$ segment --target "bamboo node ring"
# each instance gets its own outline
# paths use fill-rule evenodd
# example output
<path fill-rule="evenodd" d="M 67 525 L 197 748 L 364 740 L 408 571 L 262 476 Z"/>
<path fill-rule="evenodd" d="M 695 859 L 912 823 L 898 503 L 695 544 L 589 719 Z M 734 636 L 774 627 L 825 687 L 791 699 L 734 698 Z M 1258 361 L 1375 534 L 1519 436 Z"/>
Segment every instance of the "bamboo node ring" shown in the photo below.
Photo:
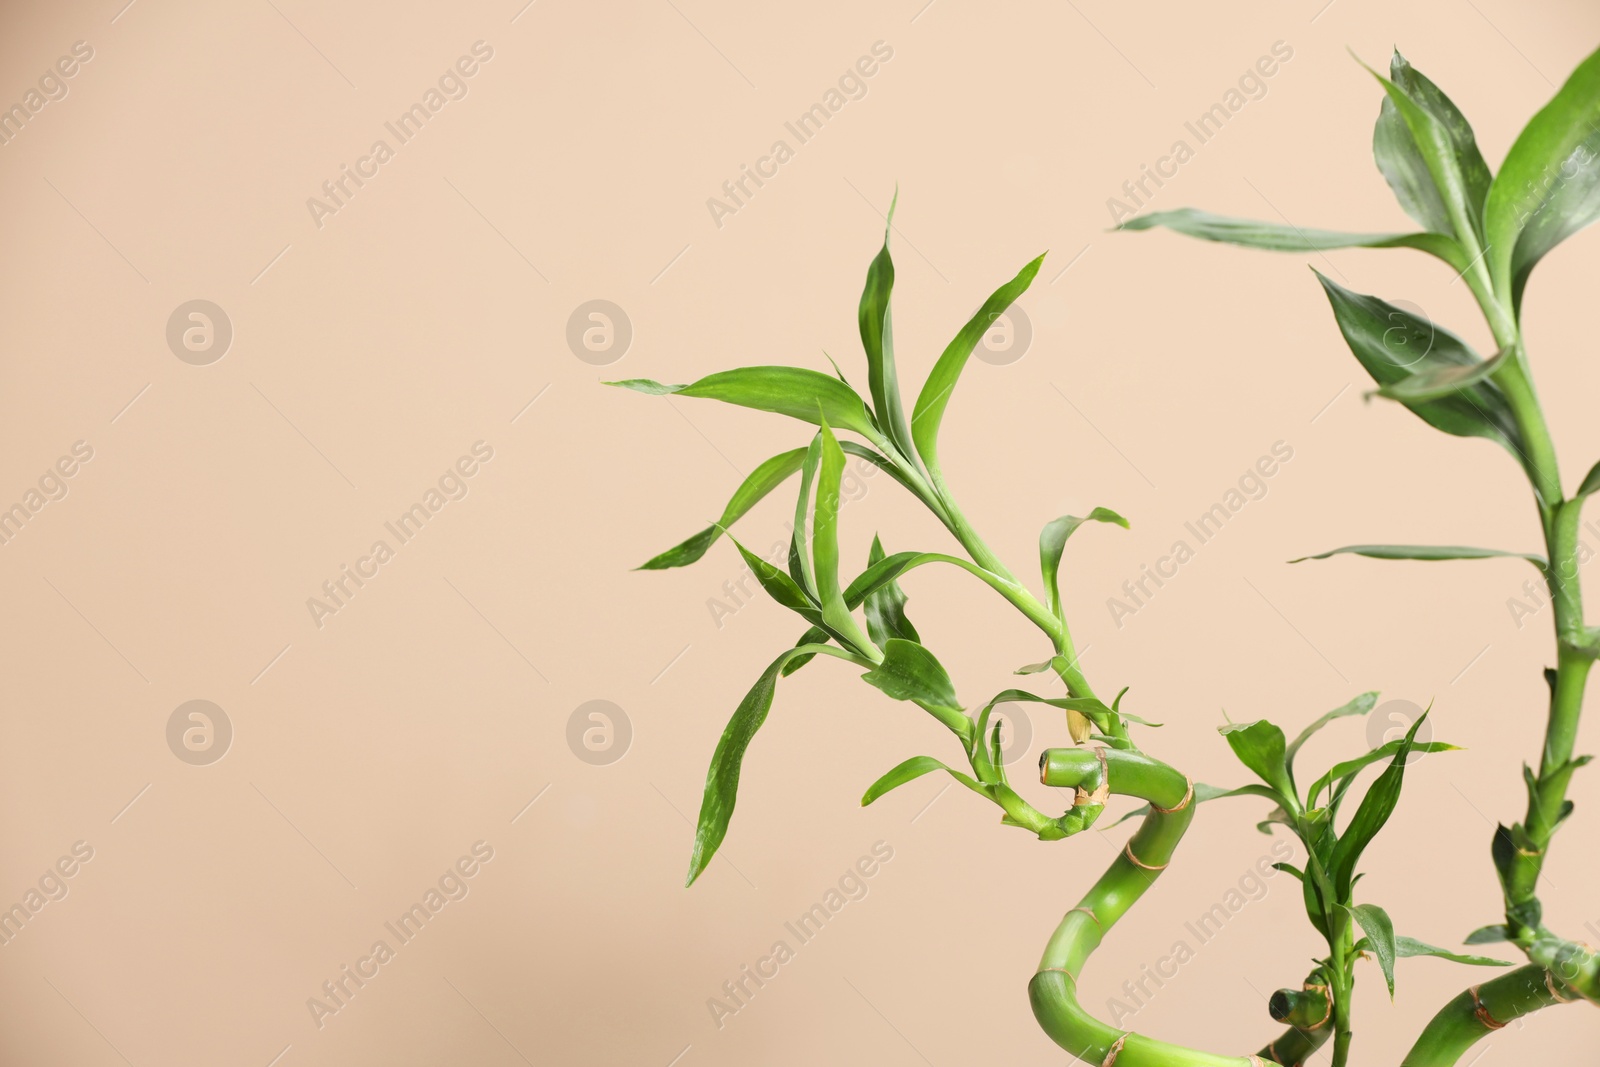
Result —
<path fill-rule="evenodd" d="M 1479 986 L 1474 986 L 1469 989 L 1473 1001 L 1475 1018 L 1488 1030 L 1497 1030 L 1505 1027 L 1506 1023 L 1496 1020 L 1482 1003 L 1479 994 Z"/>
<path fill-rule="evenodd" d="M 1132 842 L 1130 840 L 1125 847 L 1124 852 L 1127 859 L 1136 866 L 1146 870 L 1155 871 L 1160 871 L 1165 869 L 1169 864 L 1165 863 L 1157 865 L 1148 864 L 1137 857 L 1132 850 Z"/>
<path fill-rule="evenodd" d="M 1565 995 L 1555 983 L 1554 975 L 1548 969 L 1546 972 L 1546 983 L 1547 989 L 1555 1000 L 1560 1003 L 1572 1003 L 1582 998 Z"/>
<path fill-rule="evenodd" d="M 1122 1050 L 1126 1039 L 1128 1035 L 1124 1034 L 1115 1041 L 1110 1048 L 1105 1058 L 1102 1062 L 1101 1067 L 1113 1067 L 1115 1061 Z"/>
<path fill-rule="evenodd" d="M 1315 990 L 1324 996 L 1326 1006 L 1324 1016 L 1315 1023 L 1305 1028 L 1308 1033 L 1320 1029 L 1329 1022 L 1333 1006 L 1333 998 L 1326 988 L 1321 986 L 1313 987 L 1307 985 L 1306 990 L 1311 991 Z"/>
<path fill-rule="evenodd" d="M 1161 807 L 1152 801 L 1150 805 L 1152 812 L 1166 814 L 1173 814 L 1183 811 L 1190 805 L 1194 798 L 1193 781 L 1186 776 L 1186 792 L 1182 799 L 1175 807 L 1167 808 Z"/>

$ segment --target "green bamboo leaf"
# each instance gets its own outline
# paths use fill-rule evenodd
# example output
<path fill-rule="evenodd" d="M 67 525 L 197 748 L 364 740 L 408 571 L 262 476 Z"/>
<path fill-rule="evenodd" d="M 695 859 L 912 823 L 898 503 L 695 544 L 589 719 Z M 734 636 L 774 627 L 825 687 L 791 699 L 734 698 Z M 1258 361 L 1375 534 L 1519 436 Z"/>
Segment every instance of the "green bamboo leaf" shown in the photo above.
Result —
<path fill-rule="evenodd" d="M 1274 790 L 1265 785 L 1251 784 L 1231 789 L 1198 782 L 1194 784 L 1194 803 L 1204 803 L 1212 800 L 1247 795 L 1260 797 L 1277 802 L 1279 798 Z M 1152 809 L 1146 804 L 1127 813 L 1111 825 L 1115 826 L 1132 818 L 1148 815 Z"/>
<path fill-rule="evenodd" d="M 1511 297 L 1514 307 L 1519 307 L 1529 273 L 1540 259 L 1564 239 L 1600 218 L 1600 166 L 1595 166 L 1600 152 L 1600 51 L 1595 51 L 1580 64 L 1547 105 L 1532 118 L 1514 142 L 1491 187 L 1485 208 L 1487 261 L 1497 294 Z"/>
<path fill-rule="evenodd" d="M 810 369 L 786 366 L 752 366 L 713 373 L 687 385 L 667 385 L 647 379 L 634 379 L 604 383 L 654 395 L 674 394 L 687 397 L 715 399 L 738 406 L 785 415 L 816 425 L 824 418 L 834 426 L 874 439 L 880 436 L 872 418 L 860 396 L 838 379 Z"/>
<path fill-rule="evenodd" d="M 1381 299 L 1350 292 L 1314 270 L 1324 288 L 1341 331 L 1354 355 L 1380 387 L 1390 386 L 1440 365 L 1475 366 L 1479 361 L 1475 353 L 1454 334 Z M 1434 427 L 1452 435 L 1481 437 L 1495 441 L 1522 461 L 1521 439 L 1507 401 L 1492 381 L 1479 381 L 1438 399 L 1401 401 L 1407 408 Z"/>
<path fill-rule="evenodd" d="M 1191 208 L 1180 209 L 1146 214 L 1123 223 L 1115 229 L 1139 231 L 1162 227 L 1199 239 L 1271 251 L 1308 252 L 1357 247 L 1372 248 L 1408 247 L 1436 256 L 1462 272 L 1470 262 L 1457 243 L 1447 234 L 1430 232 L 1403 234 L 1353 233 L 1299 228 L 1292 225 L 1226 217 Z"/>
<path fill-rule="evenodd" d="M 906 422 L 896 372 L 890 302 L 894 280 L 894 269 L 889 249 L 889 239 L 898 193 L 897 189 L 888 212 L 883 246 L 869 267 L 858 310 L 859 330 L 869 369 L 869 389 L 879 425 L 905 457 L 915 456 L 912 441 Z"/>
<path fill-rule="evenodd" d="M 825 418 L 820 431 L 821 445 L 813 523 L 813 555 L 815 587 L 824 625 L 855 651 L 871 656 L 876 650 L 872 640 L 860 627 L 843 598 L 839 576 L 838 518 L 844 455 Z"/>
<path fill-rule="evenodd" d="M 1368 943 L 1382 970 L 1392 999 L 1394 995 L 1394 965 L 1397 954 L 1396 940 L 1391 919 L 1383 909 L 1375 905 L 1364 904 L 1352 906 L 1344 906 L 1344 910 L 1355 920 L 1366 934 Z"/>
<path fill-rule="evenodd" d="M 797 642 L 797 646 L 824 644 L 831 639 L 831 635 L 819 626 L 811 626 L 801 637 Z M 787 677 L 802 667 L 814 657 L 814 653 L 803 653 L 795 656 L 782 667 L 780 673 L 782 677 Z"/>
<path fill-rule="evenodd" d="M 1273 868 L 1282 872 L 1291 874 L 1299 881 L 1304 883 L 1307 877 L 1304 871 L 1292 864 L 1285 862 L 1272 863 Z"/>
<path fill-rule="evenodd" d="M 1325 714 L 1303 730 L 1287 747 L 1285 755 L 1286 764 L 1292 773 L 1294 759 L 1301 747 L 1315 734 L 1331 722 L 1339 718 L 1368 714 L 1376 704 L 1379 693 L 1372 691 L 1360 695 L 1343 705 Z"/>
<path fill-rule="evenodd" d="M 1307 794 L 1307 805 L 1315 805 L 1321 792 L 1335 782 L 1349 782 L 1365 767 L 1393 756 L 1403 744 L 1403 739 L 1396 739 L 1376 748 L 1361 756 L 1337 764 L 1313 783 Z M 1461 750 L 1458 746 L 1442 742 L 1426 742 L 1412 745 L 1412 751 L 1422 753 L 1432 753 Z"/>
<path fill-rule="evenodd" d="M 1044 258 L 1042 254 L 1022 268 L 1015 277 L 993 293 L 967 322 L 944 350 L 924 384 L 914 407 L 911 429 L 916 451 L 930 472 L 937 474 L 939 470 L 937 439 L 943 416 L 951 394 L 976 344 L 993 323 L 1029 286 L 1037 273 Z"/>
<path fill-rule="evenodd" d="M 1600 490 L 1600 463 L 1596 463 L 1590 470 L 1574 495 L 1578 498 L 1586 497 Z"/>
<path fill-rule="evenodd" d="M 1392 57 L 1389 80 L 1374 73 L 1385 87 L 1386 95 L 1374 133 L 1374 157 L 1405 211 L 1431 232 L 1456 235 L 1464 243 L 1469 235 L 1457 234 L 1455 218 L 1466 218 L 1474 246 L 1482 247 L 1481 218 L 1492 177 L 1478 147 L 1470 123 L 1439 87 L 1413 68 L 1396 49 Z"/>
<path fill-rule="evenodd" d="M 1285 736 L 1281 728 L 1264 719 L 1247 724 L 1229 723 L 1217 728 L 1243 764 L 1276 791 L 1281 802 L 1292 802 L 1296 795 L 1288 769 Z"/>
<path fill-rule="evenodd" d="M 776 455 L 763 462 L 742 482 L 729 501 L 717 522 L 648 561 L 636 569 L 645 570 L 664 569 L 684 566 L 698 561 L 715 542 L 724 530 L 744 515 L 758 502 L 800 468 L 806 453 L 805 447 Z"/>
<path fill-rule="evenodd" d="M 864 680 L 895 699 L 909 701 L 926 710 L 969 744 L 975 735 L 975 724 L 962 710 L 948 674 L 933 654 L 919 643 L 893 637 L 885 643 L 883 661 L 861 676 Z"/>
<path fill-rule="evenodd" d="M 1322 855 L 1328 851 L 1326 845 L 1328 820 L 1324 818 L 1320 823 L 1305 820 L 1303 816 L 1301 820 L 1288 822 L 1301 837 L 1307 848 L 1307 864 L 1302 885 L 1303 902 L 1308 918 L 1314 927 L 1327 938 L 1331 932 L 1330 913 L 1338 904 Z"/>
<path fill-rule="evenodd" d="M 798 613 L 814 626 L 822 626 L 823 618 L 817 604 L 790 576 L 749 550 L 729 534 L 729 537 L 764 590 L 780 605 Z"/>
<path fill-rule="evenodd" d="M 1039 537 L 1039 547 L 1041 571 L 1048 597 L 1050 610 L 1058 619 L 1063 618 L 1058 583 L 1058 571 L 1066 541 L 1077 528 L 1087 521 L 1094 521 L 1114 524 L 1129 529 L 1128 520 L 1108 508 L 1096 507 L 1085 517 L 1066 515 L 1053 520 L 1045 525 Z"/>
<path fill-rule="evenodd" d="M 1407 403 L 1441 399 L 1459 393 L 1468 387 L 1491 378 L 1514 354 L 1515 349 L 1507 347 L 1490 358 L 1471 365 L 1441 364 L 1432 366 L 1410 377 L 1375 390 L 1377 395 Z"/>
<path fill-rule="evenodd" d="M 1330 873 L 1340 899 L 1346 899 L 1356 864 L 1362 853 L 1386 823 L 1397 805 L 1402 786 L 1407 760 L 1414 744 L 1417 731 L 1428 715 L 1425 711 L 1412 725 L 1400 743 L 1390 764 L 1368 789 L 1350 823 L 1335 845 Z"/>
<path fill-rule="evenodd" d="M 1496 924 L 1478 928 L 1467 936 L 1464 943 L 1468 945 L 1474 945 L 1507 942 L 1512 941 L 1512 935 L 1508 927 L 1502 924 Z"/>
<path fill-rule="evenodd" d="M 990 797 L 979 783 L 969 776 L 931 757 L 918 755 L 903 762 L 882 776 L 868 788 L 861 801 L 861 806 L 867 806 L 892 790 L 929 773 L 942 770 L 946 772 L 963 785 L 985 797 Z"/>
<path fill-rule="evenodd" d="M 839 650 L 820 645 L 802 645 L 780 654 L 765 670 L 739 704 L 723 732 L 708 770 L 686 885 L 692 885 L 710 862 L 725 837 L 735 807 L 743 759 L 752 740 L 766 719 L 771 707 L 779 673 L 788 661 L 801 655 L 821 653 L 841 655 Z"/>
<path fill-rule="evenodd" d="M 1511 966 L 1510 962 L 1482 956 L 1457 954 L 1402 935 L 1395 938 L 1396 955 L 1400 958 L 1408 958 L 1422 956 L 1436 957 L 1467 965 L 1504 967 Z"/>
<path fill-rule="evenodd" d="M 812 440 L 802 464 L 800 485 L 792 528 L 789 567 L 791 575 L 798 584 L 815 598 L 817 587 L 807 533 L 813 486 L 818 466 L 821 462 L 822 442 L 820 431 Z"/>
<path fill-rule="evenodd" d="M 869 636 L 881 649 L 889 638 L 900 638 L 920 643 L 920 637 L 905 613 L 906 595 L 897 583 L 891 579 L 872 592 L 863 594 L 864 613 Z M 869 556 L 869 568 L 884 561 L 886 557 L 879 539 L 875 534 Z M 848 594 L 844 599 L 849 606 Z"/>
<path fill-rule="evenodd" d="M 1395 545 L 1352 545 L 1288 561 L 1294 563 L 1305 561 L 1326 559 L 1339 554 L 1351 554 L 1385 560 L 1437 561 L 1497 558 L 1519 558 L 1529 561 L 1542 571 L 1548 566 L 1546 560 L 1540 555 L 1461 546 Z"/>
<path fill-rule="evenodd" d="M 1060 709 L 1079 713 L 1089 719 L 1104 732 L 1118 714 L 1095 697 L 1043 697 L 1030 692 L 1012 688 L 1004 690 L 994 696 L 983 708 L 978 719 L 980 734 L 985 726 L 992 710 L 997 705 L 1008 702 L 1026 702 L 1041 703 Z"/>

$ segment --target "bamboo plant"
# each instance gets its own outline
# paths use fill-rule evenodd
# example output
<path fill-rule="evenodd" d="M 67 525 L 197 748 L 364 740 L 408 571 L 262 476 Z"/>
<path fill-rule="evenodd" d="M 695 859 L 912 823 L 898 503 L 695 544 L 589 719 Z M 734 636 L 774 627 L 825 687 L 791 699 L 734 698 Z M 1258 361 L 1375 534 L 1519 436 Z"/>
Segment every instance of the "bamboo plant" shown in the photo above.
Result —
<path fill-rule="evenodd" d="M 1468 944 L 1510 942 L 1529 959 L 1529 965 L 1462 994 L 1437 1014 L 1404 1062 L 1409 1067 L 1453 1064 L 1475 1041 L 1521 1015 L 1560 1001 L 1600 1002 L 1600 955 L 1558 934 L 1546 922 L 1536 888 L 1552 839 L 1574 810 L 1566 795 L 1573 774 L 1591 760 L 1574 752 L 1586 681 L 1600 648 L 1600 630 L 1585 623 L 1578 532 L 1584 501 L 1600 488 L 1600 462 L 1566 495 L 1548 422 L 1535 390 L 1521 323 L 1523 298 L 1532 270 L 1558 243 L 1600 218 L 1600 50 L 1588 56 L 1516 138 L 1497 174 L 1486 165 L 1468 121 L 1446 94 L 1395 52 L 1388 77 L 1371 71 L 1384 93 L 1373 137 L 1374 160 L 1403 208 L 1423 229 L 1407 234 L 1347 234 L 1220 217 L 1189 209 L 1149 214 L 1121 225 L 1130 231 L 1162 226 L 1198 238 L 1272 250 L 1297 251 L 1358 247 L 1417 249 L 1441 260 L 1469 286 L 1498 350 L 1484 359 L 1456 335 L 1380 298 L 1354 293 L 1317 274 L 1346 343 L 1385 396 L 1449 435 L 1486 438 L 1506 449 L 1529 480 L 1545 549 L 1544 555 L 1451 546 L 1353 545 L 1318 555 L 1354 554 L 1388 560 L 1449 560 L 1518 555 L 1537 568 L 1551 596 L 1556 665 L 1544 673 L 1550 692 L 1540 766 L 1521 768 L 1529 799 L 1523 821 L 1495 829 L 1490 855 L 1504 895 L 1504 921 L 1472 932 Z"/>
<path fill-rule="evenodd" d="M 1356 893 L 1360 859 L 1396 808 L 1412 754 L 1452 748 L 1409 733 L 1312 775 L 1295 767 L 1303 743 L 1324 726 L 1371 712 L 1378 694 L 1366 693 L 1308 723 L 1293 740 L 1268 720 L 1223 725 L 1222 738 L 1257 781 L 1230 790 L 1198 783 L 1145 750 L 1133 730 L 1157 726 L 1125 709 L 1126 685 L 1107 704 L 1079 662 L 1061 593 L 1062 562 L 1068 538 L 1088 523 L 1127 527 L 1127 520 L 1107 507 L 1048 520 L 1040 533 L 1038 584 L 1030 589 L 986 544 L 960 509 L 940 464 L 939 430 L 962 371 L 982 335 L 1031 284 L 1044 257 L 1034 259 L 988 298 L 939 356 L 908 412 L 897 379 L 890 304 L 895 271 L 885 240 L 869 267 L 857 314 L 866 363 L 866 397 L 836 373 L 780 365 L 719 371 L 684 386 L 639 379 L 610 383 L 648 394 L 706 398 L 787 416 L 815 427 L 806 443 L 765 460 L 737 487 L 718 521 L 644 564 L 642 570 L 691 565 L 726 536 L 767 593 L 806 624 L 796 643 L 773 658 L 735 710 L 711 758 L 688 871 L 691 884 L 703 873 L 729 830 L 745 755 L 774 702 L 778 681 L 820 657 L 852 664 L 866 683 L 929 714 L 953 734 L 961 758 L 955 767 L 926 754 L 909 757 L 866 788 L 863 805 L 928 773 L 946 774 L 1000 809 L 1000 823 L 1053 843 L 1095 826 L 1113 796 L 1136 798 L 1139 824 L 1116 859 L 1060 921 L 1027 988 L 1035 1015 L 1048 1037 L 1084 1062 L 1125 1067 L 1229 1067 L 1299 1063 L 1331 1040 L 1334 1067 L 1350 1062 L 1352 993 L 1360 960 L 1373 959 L 1392 996 L 1397 959 L 1426 954 L 1478 967 L 1511 967 L 1504 961 L 1445 950 L 1397 933 L 1386 910 Z M 1531 801 L 1524 821 L 1496 834 L 1492 855 L 1506 893 L 1505 921 L 1471 934 L 1469 943 L 1510 942 L 1531 961 L 1468 989 L 1435 1015 L 1404 1062 L 1405 1067 L 1451 1065 L 1477 1040 L 1521 1015 L 1559 1002 L 1600 1000 L 1600 959 L 1545 926 L 1534 889 L 1550 838 L 1572 810 L 1566 783 L 1585 759 L 1572 756 L 1583 685 L 1600 639 L 1582 620 L 1576 556 L 1577 511 L 1600 482 L 1600 465 L 1570 499 L 1563 496 L 1550 436 L 1531 386 L 1517 323 L 1527 271 L 1551 246 L 1600 215 L 1600 175 L 1560 169 L 1579 155 L 1592 162 L 1600 141 L 1600 58 L 1591 57 L 1519 138 L 1498 178 L 1491 178 L 1465 121 L 1440 91 L 1396 55 L 1375 137 L 1378 166 L 1424 231 L 1405 235 L 1340 234 L 1219 218 L 1189 209 L 1143 216 L 1122 229 L 1162 225 L 1194 236 L 1286 251 L 1356 246 L 1417 248 L 1445 260 L 1471 284 L 1502 350 L 1485 361 L 1443 330 L 1420 360 L 1406 348 L 1430 327 L 1402 310 L 1323 281 L 1344 337 L 1385 395 L 1448 433 L 1494 439 L 1517 457 L 1533 484 L 1548 555 L 1526 555 L 1549 583 L 1559 645 L 1541 770 L 1524 770 Z M 1078 990 L 1087 960 L 1172 861 L 1199 803 L 1238 795 L 1268 801 L 1264 832 L 1283 826 L 1300 844 L 1300 862 L 1276 865 L 1299 881 L 1310 928 L 1326 947 L 1307 976 L 1270 997 L 1269 1014 L 1283 1029 L 1253 1052 L 1215 1053 L 1162 1042 L 1097 1019 L 1083 1007 Z M 1016 673 L 1049 676 L 1061 689 L 1053 696 L 1010 687 L 970 709 L 907 615 L 902 580 L 931 563 L 959 568 L 1035 625 L 1044 657 Z M 886 552 L 875 536 L 863 571 L 846 581 L 839 548 L 840 490 L 848 456 L 876 465 L 925 506 L 958 550 Z M 1047 815 L 1012 787 L 1001 752 L 1006 703 L 1041 703 L 1062 711 L 1063 745 L 1043 752 L 1042 783 L 1073 790 L 1071 806 Z M 728 528 L 796 473 L 800 479 L 786 569 L 741 546 Z M 1453 559 L 1515 554 L 1475 549 L 1364 545 L 1334 551 L 1394 559 Z M 1381 773 L 1361 791 L 1361 771 L 1381 763 Z"/>

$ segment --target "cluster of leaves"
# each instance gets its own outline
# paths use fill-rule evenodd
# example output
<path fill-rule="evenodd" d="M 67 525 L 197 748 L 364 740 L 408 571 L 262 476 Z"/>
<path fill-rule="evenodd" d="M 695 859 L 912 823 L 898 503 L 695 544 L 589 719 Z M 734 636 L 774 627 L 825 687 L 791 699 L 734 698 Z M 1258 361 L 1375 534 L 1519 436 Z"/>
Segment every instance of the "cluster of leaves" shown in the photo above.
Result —
<path fill-rule="evenodd" d="M 1424 229 L 1413 233 L 1345 233 L 1223 217 L 1189 208 L 1151 213 L 1124 223 L 1120 229 L 1141 230 L 1163 227 L 1202 239 L 1269 250 L 1298 252 L 1357 247 L 1418 249 L 1442 260 L 1470 285 L 1489 318 L 1501 350 L 1485 359 L 1454 333 L 1391 302 L 1347 290 L 1315 271 L 1352 353 L 1378 385 L 1377 394 L 1398 402 L 1445 434 L 1494 440 L 1522 464 L 1537 488 L 1545 484 L 1507 396 L 1501 370 L 1522 357 L 1516 325 L 1526 284 L 1535 265 L 1565 238 L 1600 218 L 1600 51 L 1590 56 L 1518 136 L 1498 174 L 1493 174 L 1481 155 L 1471 125 L 1448 96 L 1395 52 L 1388 77 L 1372 72 L 1386 93 L 1372 138 L 1375 161 L 1402 207 Z M 1479 558 L 1484 550 L 1427 548 L 1414 557 L 1401 554 L 1408 546 L 1386 546 L 1391 558 Z M 1599 464 L 1580 493 L 1600 488 Z"/>
<path fill-rule="evenodd" d="M 912 702 L 953 732 L 971 769 L 971 775 L 923 755 L 891 769 L 867 791 L 863 804 L 928 772 L 943 771 L 1003 809 L 1003 821 L 1053 840 L 1081 830 L 1100 810 L 1071 809 L 1059 818 L 1048 817 L 1027 803 L 1008 783 L 1001 751 L 1001 704 L 1020 700 L 1044 703 L 1066 711 L 1075 738 L 1099 737 L 1110 743 L 1127 746 L 1125 715 L 1087 692 L 1072 692 L 1076 666 L 1068 655 L 1058 577 L 1065 542 L 1088 520 L 1127 526 L 1125 518 L 1099 507 L 1085 517 L 1064 516 L 1047 523 L 1040 537 L 1041 576 L 1048 603 L 1036 601 L 982 545 L 958 511 L 943 478 L 937 438 L 948 401 L 970 356 L 986 329 L 1029 287 L 1044 257 L 1037 257 L 991 295 L 942 351 L 907 418 L 897 378 L 890 301 L 895 274 L 886 229 L 884 244 L 869 267 L 859 306 L 859 330 L 867 362 L 870 404 L 843 378 L 800 367 L 760 366 L 717 372 L 685 386 L 638 379 L 609 383 L 649 394 L 707 398 L 796 418 L 819 427 L 808 445 L 778 454 L 761 463 L 736 490 L 718 521 L 644 564 L 642 570 L 693 564 L 726 534 L 768 595 L 809 624 L 797 643 L 773 660 L 741 702 L 722 735 L 709 767 L 688 878 L 690 884 L 704 870 L 727 833 L 746 751 L 770 711 L 777 682 L 821 653 L 867 668 L 861 679 L 895 699 Z M 1055 640 L 1056 656 L 1019 674 L 1051 668 L 1069 684 L 1067 697 L 1047 697 L 1016 689 L 1004 690 L 972 717 L 962 706 L 947 672 L 907 618 L 901 576 L 930 562 L 964 568 L 1030 614 Z M 838 529 L 841 481 L 847 455 L 874 463 L 922 501 L 974 558 L 936 552 L 886 553 L 875 536 L 865 570 L 848 582 L 842 581 Z M 734 541 L 727 528 L 796 472 L 801 476 L 786 572 Z M 838 439 L 847 430 L 863 440 Z"/>
<path fill-rule="evenodd" d="M 1417 754 L 1455 750 L 1456 746 L 1440 742 L 1418 742 L 1415 737 L 1427 714 L 1418 717 L 1404 737 L 1391 740 L 1359 756 L 1337 763 L 1315 779 L 1302 795 L 1296 784 L 1295 761 L 1300 749 L 1315 734 L 1336 719 L 1367 715 L 1375 706 L 1378 694 L 1370 691 L 1321 716 L 1288 742 L 1282 728 L 1264 719 L 1246 724 L 1227 724 L 1219 729 L 1238 758 L 1261 782 L 1229 790 L 1196 785 L 1197 800 L 1240 795 L 1262 796 L 1277 805 L 1259 828 L 1270 834 L 1273 824 L 1284 824 L 1298 837 L 1306 853 L 1305 869 L 1281 861 L 1273 866 L 1301 881 L 1306 913 L 1313 927 L 1327 940 L 1331 955 L 1316 962 L 1324 971 L 1324 982 L 1335 988 L 1349 988 L 1349 969 L 1360 952 L 1370 952 L 1379 962 L 1392 997 L 1394 989 L 1394 963 L 1397 958 L 1425 955 L 1476 965 L 1509 966 L 1505 961 L 1453 953 L 1396 933 L 1389 915 L 1380 905 L 1354 902 L 1359 859 L 1397 807 L 1407 766 Z M 1389 764 L 1368 788 L 1342 830 L 1338 824 L 1341 807 L 1362 770 L 1387 759 Z M 1365 936 L 1351 944 L 1352 921 Z M 1342 980 L 1333 974 L 1336 968 L 1346 971 Z"/>

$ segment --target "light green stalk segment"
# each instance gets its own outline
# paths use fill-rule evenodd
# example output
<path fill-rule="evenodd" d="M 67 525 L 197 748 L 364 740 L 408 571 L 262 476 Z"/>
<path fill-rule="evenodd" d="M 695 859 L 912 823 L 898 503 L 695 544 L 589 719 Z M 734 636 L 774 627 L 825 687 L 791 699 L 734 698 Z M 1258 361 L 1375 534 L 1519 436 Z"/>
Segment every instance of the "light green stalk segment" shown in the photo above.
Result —
<path fill-rule="evenodd" d="M 1048 943 L 1028 990 L 1037 1021 L 1057 1044 L 1086 1063 L 1114 1063 L 1119 1067 L 1253 1067 L 1253 1057 L 1220 1055 L 1183 1047 L 1112 1027 L 1091 1015 L 1079 1001 L 1078 984 L 1084 966 L 1112 926 L 1145 894 L 1166 867 L 1194 815 L 1193 788 L 1182 773 L 1143 754 L 1112 749 L 1077 749 L 1047 749 L 1041 760 L 1041 778 L 1046 785 L 1077 788 L 1077 807 L 1102 804 L 1108 794 L 1141 797 L 1153 807 L 1122 852 L 1073 910 L 1068 911 Z"/>
<path fill-rule="evenodd" d="M 1448 1003 L 1430 1022 L 1402 1062 L 1401 1067 L 1452 1067 L 1478 1041 L 1519 1018 L 1539 1009 L 1565 1002 L 1570 998 L 1557 993 L 1558 986 L 1544 969 L 1536 965 L 1528 965 L 1464 991 Z"/>

